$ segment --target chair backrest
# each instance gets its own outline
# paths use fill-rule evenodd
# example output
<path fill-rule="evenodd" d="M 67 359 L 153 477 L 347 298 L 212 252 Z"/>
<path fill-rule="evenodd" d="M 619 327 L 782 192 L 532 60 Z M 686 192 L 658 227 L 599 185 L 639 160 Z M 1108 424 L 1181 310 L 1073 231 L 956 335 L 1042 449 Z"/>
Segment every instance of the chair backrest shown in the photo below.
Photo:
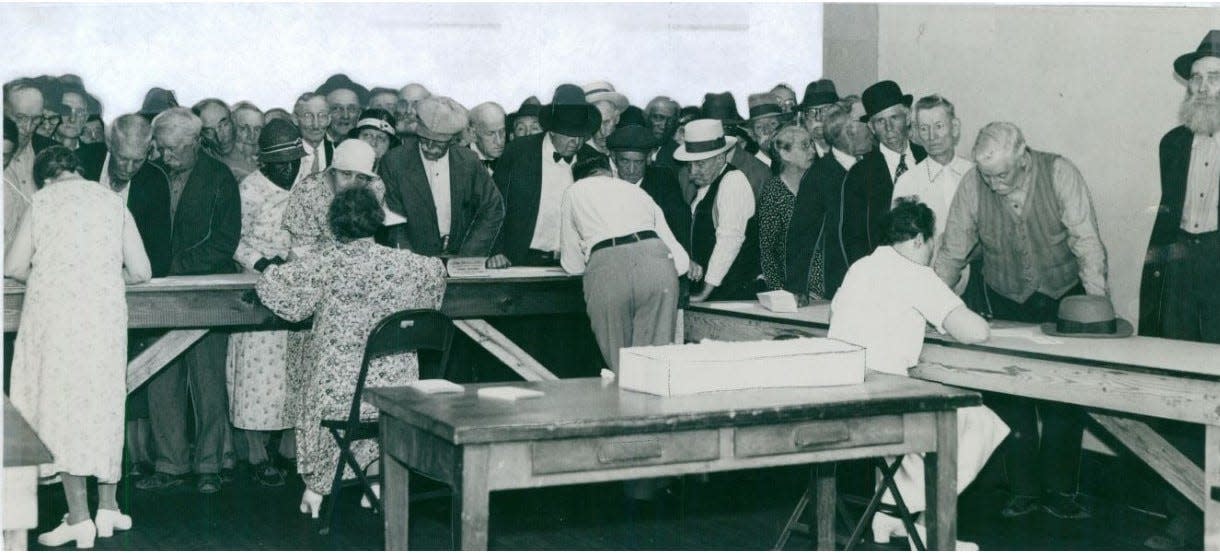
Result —
<path fill-rule="evenodd" d="M 454 326 L 448 317 L 437 310 L 425 309 L 412 309 L 396 312 L 382 319 L 372 330 L 366 343 L 359 375 L 357 380 L 348 421 L 353 424 L 358 423 L 364 385 L 371 362 L 382 357 L 407 353 L 412 351 L 429 350 L 441 352 L 440 370 L 442 374 L 447 364 L 450 347 L 454 333 Z M 423 377 L 421 364 L 421 378 Z"/>

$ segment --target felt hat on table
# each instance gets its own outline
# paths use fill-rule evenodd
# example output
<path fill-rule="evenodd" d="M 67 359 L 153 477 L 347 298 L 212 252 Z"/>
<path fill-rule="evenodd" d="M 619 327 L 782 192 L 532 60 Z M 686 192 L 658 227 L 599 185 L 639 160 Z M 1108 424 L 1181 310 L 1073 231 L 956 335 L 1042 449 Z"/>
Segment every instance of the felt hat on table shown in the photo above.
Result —
<path fill-rule="evenodd" d="M 1189 80 L 1193 64 L 1199 59 L 1206 57 L 1215 57 L 1220 58 L 1220 30 L 1210 30 L 1203 39 L 1195 51 L 1179 56 L 1175 61 L 1173 65 L 1176 73 L 1184 79 Z"/>
<path fill-rule="evenodd" d="M 1075 295 L 1065 297 L 1060 301 L 1056 321 L 1042 324 L 1041 328 L 1043 333 L 1050 336 L 1092 338 L 1124 338 L 1132 335 L 1134 331 L 1133 326 L 1129 321 L 1116 317 L 1112 304 L 1106 296 L 1098 295 Z"/>

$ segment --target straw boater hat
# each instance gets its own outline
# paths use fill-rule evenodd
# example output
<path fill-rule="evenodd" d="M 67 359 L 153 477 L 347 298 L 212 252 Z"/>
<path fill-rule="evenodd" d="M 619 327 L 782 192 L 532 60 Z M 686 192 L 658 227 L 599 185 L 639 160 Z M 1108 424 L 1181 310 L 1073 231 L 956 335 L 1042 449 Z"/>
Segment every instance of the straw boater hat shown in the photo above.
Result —
<path fill-rule="evenodd" d="M 600 111 L 586 100 L 583 90 L 575 85 L 569 84 L 562 84 L 556 90 L 551 104 L 543 107 L 539 118 L 541 125 L 545 130 L 568 136 L 583 137 L 592 136 L 599 128 L 601 124 L 601 116 Z"/>
<path fill-rule="evenodd" d="M 622 112 L 630 105 L 627 97 L 620 93 L 616 92 L 615 88 L 609 82 L 603 81 L 595 81 L 581 86 L 585 94 L 586 101 L 592 104 L 604 100 L 610 101 L 615 107 L 618 112 Z"/>
<path fill-rule="evenodd" d="M 371 129 L 383 132 L 389 137 L 390 148 L 400 145 L 400 141 L 397 136 L 396 131 L 396 119 L 388 112 L 382 109 L 372 108 L 363 111 L 354 128 L 348 132 L 347 138 L 358 138 L 361 130 L 367 129 Z"/>
<path fill-rule="evenodd" d="M 781 121 L 789 120 L 796 115 L 790 112 L 784 112 L 780 104 L 777 96 L 769 92 L 766 93 L 752 94 L 748 97 L 748 104 L 749 118 L 745 123 L 748 125 L 758 120 L 765 118 L 775 118 Z"/>
<path fill-rule="evenodd" d="M 804 96 L 797 109 L 802 111 L 823 105 L 837 103 L 840 99 L 833 81 L 829 79 L 820 79 L 810 83 L 805 89 Z"/>
<path fill-rule="evenodd" d="M 376 155 L 371 146 L 363 141 L 357 140 L 343 140 L 334 150 L 334 160 L 330 168 L 342 171 L 352 171 L 370 177 L 378 177 L 373 169 Z"/>
<path fill-rule="evenodd" d="M 866 113 L 859 120 L 866 123 L 875 115 L 893 106 L 901 104 L 909 108 L 913 101 L 913 96 L 909 94 L 903 94 L 898 84 L 891 80 L 887 80 L 870 85 L 862 94 L 862 103 Z"/>
<path fill-rule="evenodd" d="M 438 96 L 432 96 L 419 101 L 416 108 L 419 125 L 417 129 L 417 134 L 430 140 L 438 141 L 446 141 L 466 129 L 469 123 L 468 111 L 457 102 L 448 97 Z"/>
<path fill-rule="evenodd" d="M 684 128 L 684 142 L 673 154 L 675 160 L 682 161 L 696 161 L 709 158 L 728 151 L 736 145 L 738 139 L 734 137 L 726 137 L 722 122 L 714 119 L 700 119 L 689 122 Z"/>
<path fill-rule="evenodd" d="M 1044 323 L 1041 327 L 1043 333 L 1052 336 L 1090 338 L 1124 338 L 1132 335 L 1134 330 L 1131 323 L 1116 316 L 1111 301 L 1104 295 L 1076 295 L 1063 298 L 1059 304 L 1056 322 Z"/>
<path fill-rule="evenodd" d="M 1189 80 L 1192 66 L 1199 59 L 1206 57 L 1215 57 L 1220 58 L 1220 30 L 1211 30 L 1206 35 L 1196 50 L 1178 57 L 1174 63 L 1175 72 L 1184 79 Z"/>
<path fill-rule="evenodd" d="M 261 131 L 258 138 L 258 161 L 265 163 L 288 162 L 300 159 L 305 156 L 301 135 L 298 128 L 290 122 L 280 119 L 274 119 L 267 122 Z"/>

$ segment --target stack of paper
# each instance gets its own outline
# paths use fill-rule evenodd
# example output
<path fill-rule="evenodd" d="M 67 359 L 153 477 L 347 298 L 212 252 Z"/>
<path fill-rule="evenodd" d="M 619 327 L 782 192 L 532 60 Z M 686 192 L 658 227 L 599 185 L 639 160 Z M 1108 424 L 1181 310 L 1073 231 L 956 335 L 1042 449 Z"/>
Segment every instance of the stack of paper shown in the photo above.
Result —
<path fill-rule="evenodd" d="M 862 347 L 826 338 L 803 338 L 783 341 L 719 342 L 668 346 L 624 348 L 620 352 L 619 388 L 666 396 L 716 391 L 781 387 L 829 386 L 859 384 L 864 381 L 865 355 Z"/>
<path fill-rule="evenodd" d="M 539 397 L 545 395 L 541 391 L 513 386 L 495 386 L 478 389 L 477 396 L 481 399 L 492 399 L 510 401 Z"/>
<path fill-rule="evenodd" d="M 449 277 L 464 277 L 485 276 L 489 275 L 490 270 L 486 268 L 487 257 L 456 257 L 448 259 L 447 268 Z"/>
<path fill-rule="evenodd" d="M 444 379 L 425 379 L 408 383 L 407 386 L 427 394 L 460 393 L 464 392 L 465 388 L 461 385 Z"/>
<path fill-rule="evenodd" d="M 763 307 L 771 311 L 776 312 L 788 313 L 797 312 L 798 306 L 796 297 L 790 292 L 783 290 L 775 290 L 777 291 L 761 292 L 757 294 L 759 302 Z"/>

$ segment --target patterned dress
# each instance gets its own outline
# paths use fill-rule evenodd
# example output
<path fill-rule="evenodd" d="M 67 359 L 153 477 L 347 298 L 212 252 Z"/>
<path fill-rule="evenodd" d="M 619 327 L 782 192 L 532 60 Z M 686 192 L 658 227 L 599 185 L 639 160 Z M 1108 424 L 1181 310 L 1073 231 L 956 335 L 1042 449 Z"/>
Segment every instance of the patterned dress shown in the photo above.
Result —
<path fill-rule="evenodd" d="M 765 282 L 769 290 L 781 290 L 785 284 L 787 250 L 787 238 L 789 227 L 795 204 L 795 196 L 779 176 L 772 176 L 763 186 L 760 195 L 757 212 L 760 218 L 759 234 L 761 263 Z"/>
<path fill-rule="evenodd" d="M 226 364 L 230 416 L 233 426 L 243 429 L 264 431 L 279 430 L 292 427 L 292 420 L 287 415 L 286 406 L 288 393 L 287 370 L 287 355 L 288 331 L 261 331 L 257 332 L 234 333 L 230 336 Z M 242 180 L 239 186 L 241 200 L 242 234 L 234 256 L 247 272 L 257 272 L 253 266 L 262 258 L 289 258 L 290 238 L 281 223 L 290 193 L 271 182 L 260 171 L 255 171 Z"/>
<path fill-rule="evenodd" d="M 114 483 L 120 480 L 123 450 L 127 357 L 127 310 L 123 272 L 123 226 L 135 224 L 121 197 L 96 182 L 82 180 L 55 181 L 33 195 L 28 217 L 32 217 L 34 252 L 14 354 L 10 389 L 12 402 L 53 454 L 54 462 L 39 468 L 44 477 L 63 471 L 75 476 L 95 476 L 103 483 Z"/>
<path fill-rule="evenodd" d="M 322 248 L 312 255 L 267 270 L 256 287 L 261 301 L 282 318 L 293 321 L 314 317 L 311 336 L 304 353 L 305 368 L 300 411 L 296 419 L 298 471 L 310 489 L 328 495 L 340 454 L 333 438 L 319 424 L 323 418 L 343 419 L 348 415 L 366 341 L 374 325 L 388 315 L 406 309 L 435 309 L 440 307 L 446 285 L 443 266 L 439 259 L 420 256 L 409 251 L 389 248 L 375 244 L 371 238 Z M 418 378 L 418 362 L 414 352 L 405 355 L 382 358 L 371 365 L 366 382 L 367 387 L 403 385 Z M 366 466 L 378 458 L 379 450 L 375 439 L 355 443 L 353 449 L 360 466 Z M 362 406 L 362 416 L 374 419 L 376 410 L 367 403 Z"/>

